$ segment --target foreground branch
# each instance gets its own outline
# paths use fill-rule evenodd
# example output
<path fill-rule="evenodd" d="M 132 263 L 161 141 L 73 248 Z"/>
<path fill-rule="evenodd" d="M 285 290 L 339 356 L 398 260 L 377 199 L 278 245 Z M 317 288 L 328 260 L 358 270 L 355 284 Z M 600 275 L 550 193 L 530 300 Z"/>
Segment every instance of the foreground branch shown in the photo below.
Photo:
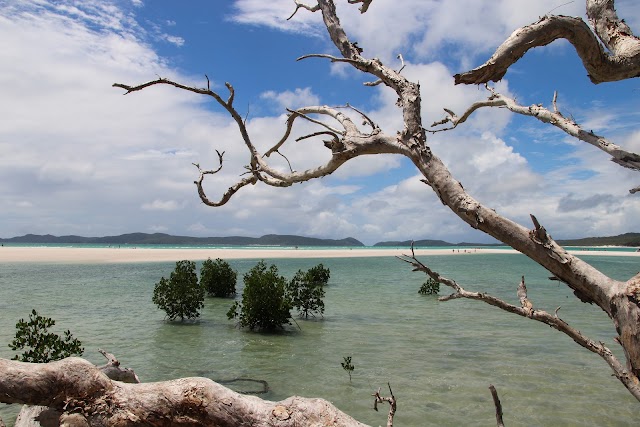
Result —
<path fill-rule="evenodd" d="M 510 304 L 505 301 L 485 293 L 471 292 L 466 290 L 453 280 L 447 278 L 432 270 L 416 258 L 413 246 L 411 247 L 411 255 L 403 255 L 400 259 L 412 265 L 415 271 L 423 272 L 433 279 L 453 289 L 453 294 L 439 298 L 440 301 L 447 301 L 460 298 L 464 298 L 481 301 L 505 311 L 543 323 L 565 334 L 582 347 L 602 357 L 612 369 L 615 375 L 638 401 L 640 401 L 640 385 L 637 377 L 618 360 L 608 347 L 601 342 L 596 342 L 586 337 L 582 333 L 565 322 L 558 317 L 543 310 L 535 309 L 532 303 L 528 298 L 523 276 L 518 288 L 517 293 L 522 305 L 518 306 Z"/>
<path fill-rule="evenodd" d="M 526 52 L 533 48 L 547 45 L 558 39 L 565 39 L 573 45 L 593 83 L 611 82 L 640 76 L 640 43 L 633 35 L 626 37 L 627 43 L 619 45 L 611 55 L 606 53 L 596 36 L 582 19 L 565 16 L 544 16 L 538 21 L 530 25 L 517 29 L 496 51 L 486 63 L 475 69 L 454 76 L 455 84 L 478 84 L 501 80 L 511 65 L 518 61 Z M 605 26 L 599 26 L 598 29 L 603 30 Z"/>
<path fill-rule="evenodd" d="M 70 417 L 74 425 L 111 426 L 129 426 L 135 424 L 142 424 L 154 426 L 191 426 L 196 425 L 219 426 L 239 426 L 243 425 L 262 426 L 365 426 L 322 399 L 313 399 L 294 397 L 278 402 L 265 401 L 253 396 L 245 396 L 228 389 L 206 378 L 187 378 L 155 383 L 129 384 L 110 380 L 100 369 L 80 358 L 70 358 L 46 364 L 34 364 L 0 359 L 0 402 L 46 406 L 61 412 L 64 417 Z"/>

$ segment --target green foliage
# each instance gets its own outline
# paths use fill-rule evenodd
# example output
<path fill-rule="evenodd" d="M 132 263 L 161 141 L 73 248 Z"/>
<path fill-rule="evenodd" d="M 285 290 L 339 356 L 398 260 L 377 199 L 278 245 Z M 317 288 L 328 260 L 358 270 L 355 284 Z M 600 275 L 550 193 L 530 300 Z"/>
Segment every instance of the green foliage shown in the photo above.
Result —
<path fill-rule="evenodd" d="M 187 260 L 176 262 L 175 270 L 171 274 L 169 280 L 163 277 L 155 286 L 152 300 L 157 306 L 165 311 L 169 320 L 174 320 L 179 317 L 182 321 L 186 318 L 190 319 L 194 319 L 200 316 L 200 311 L 204 306 L 205 289 L 199 285 L 196 270 L 195 263 Z"/>
<path fill-rule="evenodd" d="M 204 262 L 200 271 L 200 283 L 210 296 L 219 297 L 230 297 L 236 294 L 237 273 L 231 267 L 229 263 L 219 258 L 213 261 L 209 258 Z"/>
<path fill-rule="evenodd" d="M 327 283 L 330 277 L 330 271 L 320 264 L 304 272 L 300 269 L 287 286 L 287 292 L 292 302 L 293 306 L 298 310 L 300 317 L 308 318 L 309 314 L 319 313 L 321 316 L 324 312 L 324 304 L 323 299 L 325 295 L 324 287 Z"/>
<path fill-rule="evenodd" d="M 344 362 L 341 362 L 341 365 L 344 370 L 348 373 L 350 381 L 350 383 L 352 378 L 351 374 L 352 372 L 355 368 L 353 364 L 352 365 L 352 360 L 351 356 L 346 356 L 348 357 L 343 357 Z"/>
<path fill-rule="evenodd" d="M 81 356 L 85 350 L 82 347 L 81 341 L 73 337 L 69 330 L 64 332 L 64 339 L 54 333 L 48 332 L 48 328 L 55 325 L 55 321 L 51 318 L 41 317 L 34 308 L 29 316 L 29 321 L 25 323 L 24 319 L 20 319 L 16 325 L 17 330 L 13 341 L 9 346 L 13 351 L 22 350 L 30 346 L 30 350 L 26 351 L 21 355 L 14 356 L 12 360 L 19 360 L 24 362 L 43 363 L 51 361 L 60 360 L 72 356 Z"/>
<path fill-rule="evenodd" d="M 431 278 L 430 278 L 425 282 L 424 282 L 419 290 L 419 294 L 426 295 L 434 295 L 438 294 L 440 287 L 440 283 L 435 280 Z"/>
<path fill-rule="evenodd" d="M 242 297 L 242 303 L 235 302 L 227 314 L 229 319 L 238 318 L 240 327 L 249 327 L 250 329 L 273 330 L 277 328 L 282 328 L 284 324 L 290 324 L 292 304 L 286 293 L 287 280 L 279 275 L 277 267 L 272 264 L 268 269 L 265 261 L 261 261 L 243 276 L 244 286 Z"/>

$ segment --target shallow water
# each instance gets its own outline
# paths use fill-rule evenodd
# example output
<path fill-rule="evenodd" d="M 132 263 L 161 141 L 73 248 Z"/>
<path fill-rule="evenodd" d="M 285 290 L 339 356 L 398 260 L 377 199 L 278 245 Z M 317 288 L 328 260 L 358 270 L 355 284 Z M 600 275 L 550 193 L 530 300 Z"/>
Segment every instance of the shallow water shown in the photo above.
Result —
<path fill-rule="evenodd" d="M 0 357 L 11 358 L 14 354 L 7 345 L 15 333 L 14 324 L 34 308 L 42 315 L 55 318 L 58 333 L 67 328 L 84 343 L 86 359 L 103 365 L 98 347 L 114 353 L 125 366 L 134 368 L 144 382 L 187 376 L 206 376 L 218 381 L 241 377 L 267 380 L 270 390 L 263 398 L 277 401 L 293 394 L 326 398 L 361 421 L 373 425 L 385 424 L 387 410 L 373 411 L 371 393 L 390 382 L 398 401 L 397 426 L 495 425 L 494 409 L 488 386 L 493 383 L 499 391 L 507 425 L 547 426 L 582 425 L 613 426 L 636 425 L 638 404 L 614 377 L 605 362 L 545 325 L 499 311 L 480 302 L 456 300 L 445 303 L 416 293 L 425 276 L 411 271 L 408 265 L 393 258 L 357 258 L 349 259 L 273 259 L 283 275 L 291 277 L 298 268 L 307 269 L 321 262 L 331 270 L 331 279 L 326 290 L 324 319 L 308 321 L 298 320 L 299 329 L 294 325 L 281 334 L 262 334 L 240 331 L 225 317 L 232 300 L 207 299 L 200 321 L 190 324 L 169 323 L 150 301 L 154 283 L 172 271 L 174 263 L 77 265 L 69 264 L 0 264 Z M 524 273 L 534 306 L 551 312 L 561 305 L 560 316 L 592 338 L 603 341 L 622 357 L 612 338 L 616 334 L 606 314 L 590 305 L 579 303 L 565 286 L 547 280 L 549 273 L 521 255 L 460 255 L 428 257 L 429 266 L 457 281 L 468 290 L 485 291 L 517 303 L 516 286 Z M 637 258 L 588 256 L 587 260 L 614 278 L 627 279 L 640 270 Z M 239 272 L 239 292 L 243 276 L 258 260 L 229 260 Z M 0 416 L 7 421 L 12 420 L 19 407 L 0 405 Z M 349 355 L 355 368 L 351 382 L 339 363 Z"/>

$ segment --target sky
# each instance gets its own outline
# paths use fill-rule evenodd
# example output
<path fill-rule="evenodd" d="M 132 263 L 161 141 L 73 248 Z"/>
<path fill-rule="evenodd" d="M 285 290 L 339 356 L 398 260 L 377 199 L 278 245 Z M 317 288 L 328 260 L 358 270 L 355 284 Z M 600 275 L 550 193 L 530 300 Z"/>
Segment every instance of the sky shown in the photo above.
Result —
<path fill-rule="evenodd" d="M 494 242 L 491 238 L 469 227 L 442 205 L 408 160 L 397 156 L 368 156 L 350 161 L 330 177 L 282 189 L 258 185 L 243 189 L 221 208 L 202 205 L 195 188 L 196 162 L 206 169 L 218 166 L 215 150 L 226 152 L 223 170 L 204 182 L 208 195 L 214 200 L 242 176 L 250 157 L 231 118 L 212 99 L 172 88 L 158 86 L 125 96 L 113 83 L 138 84 L 161 77 L 204 88 L 209 78 L 211 88 L 226 97 L 225 81 L 234 85 L 236 109 L 246 118 L 250 135 L 259 148 L 269 147 L 283 135 L 287 109 L 310 105 L 352 105 L 365 112 L 389 135 L 403 128 L 395 93 L 388 88 L 363 86 L 371 78 L 346 66 L 319 59 L 295 60 L 308 53 L 338 54 L 323 30 L 320 14 L 300 10 L 290 21 L 294 0 L 186 0 L 0 0 L 0 238 L 28 234 L 103 236 L 137 232 L 198 236 L 289 234 L 338 239 L 353 237 L 367 244 L 388 240 L 440 239 L 452 242 Z M 606 154 L 532 118 L 519 117 L 501 109 L 483 109 L 455 130 L 428 135 L 428 144 L 473 197 L 507 217 L 530 227 L 529 214 L 534 214 L 555 239 L 611 235 L 640 231 L 640 192 L 632 196 L 627 190 L 640 185 L 640 174 L 615 165 Z M 399 53 L 405 60 L 404 76 L 421 84 L 424 126 L 444 118 L 443 107 L 461 113 L 468 105 L 489 95 L 483 87 L 454 86 L 452 75 L 481 65 L 510 33 L 548 13 L 584 16 L 584 2 L 509 0 L 374 0 L 367 14 L 360 15 L 356 6 L 337 0 L 343 26 L 368 57 L 376 57 L 392 68 L 400 68 Z M 527 53 L 494 88 L 526 105 L 542 104 L 550 108 L 554 91 L 558 91 L 558 108 L 582 125 L 631 151 L 640 152 L 639 80 L 591 85 L 572 46 L 562 40 Z M 285 152 L 297 171 L 328 159 L 321 141 L 291 142 Z M 640 4 L 635 0 L 618 0 L 617 13 L 640 33 Z M 300 135 L 311 130 L 307 124 L 295 129 Z"/>

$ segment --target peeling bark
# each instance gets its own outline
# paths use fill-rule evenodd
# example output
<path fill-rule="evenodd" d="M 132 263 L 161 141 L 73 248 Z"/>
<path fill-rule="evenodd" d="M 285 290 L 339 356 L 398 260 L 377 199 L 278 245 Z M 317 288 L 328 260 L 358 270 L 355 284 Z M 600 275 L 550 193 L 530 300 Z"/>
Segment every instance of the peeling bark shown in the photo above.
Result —
<path fill-rule="evenodd" d="M 239 426 L 243 425 L 262 426 L 365 426 L 341 411 L 325 400 L 294 397 L 278 402 L 265 401 L 253 396 L 242 395 L 205 378 L 184 378 L 166 382 L 130 384 L 111 380 L 98 368 L 81 358 L 69 358 L 60 361 L 43 364 L 34 364 L 0 359 L 0 402 L 26 404 L 45 406 L 61 413 L 61 425 L 124 426 L 141 424 L 155 426 Z"/>
<path fill-rule="evenodd" d="M 485 64 L 473 70 L 454 75 L 455 84 L 478 84 L 501 80 L 509 68 L 532 48 L 544 46 L 558 39 L 565 39 L 573 45 L 582 62 L 592 83 L 612 82 L 640 76 L 640 41 L 624 21 L 618 18 L 613 0 L 587 0 L 587 13 L 596 33 L 580 18 L 564 16 L 544 16 L 538 21 L 514 31 Z M 602 41 L 609 52 L 605 50 L 598 40 Z"/>

